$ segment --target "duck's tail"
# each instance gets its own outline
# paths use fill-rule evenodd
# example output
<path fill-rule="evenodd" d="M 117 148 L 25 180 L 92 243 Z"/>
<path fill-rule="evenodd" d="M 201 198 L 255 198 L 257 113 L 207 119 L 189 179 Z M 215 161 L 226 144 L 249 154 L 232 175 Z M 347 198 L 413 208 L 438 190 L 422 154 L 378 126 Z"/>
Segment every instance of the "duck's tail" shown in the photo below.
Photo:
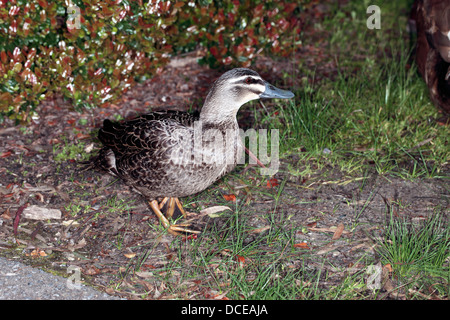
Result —
<path fill-rule="evenodd" d="M 94 168 L 99 169 L 108 173 L 114 176 L 119 176 L 116 166 L 116 158 L 113 151 L 107 147 L 103 147 L 105 148 L 100 149 L 99 154 L 95 157 L 90 160 L 90 161 L 92 168 Z"/>

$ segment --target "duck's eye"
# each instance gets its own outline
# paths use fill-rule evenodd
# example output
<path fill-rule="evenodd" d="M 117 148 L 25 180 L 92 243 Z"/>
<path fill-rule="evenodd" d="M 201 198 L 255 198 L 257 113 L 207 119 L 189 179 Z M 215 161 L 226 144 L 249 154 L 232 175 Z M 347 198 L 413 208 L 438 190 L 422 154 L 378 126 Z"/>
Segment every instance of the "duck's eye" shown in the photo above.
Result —
<path fill-rule="evenodd" d="M 249 77 L 245 79 L 245 83 L 248 84 L 249 84 L 253 83 L 253 79 L 250 77 Z"/>

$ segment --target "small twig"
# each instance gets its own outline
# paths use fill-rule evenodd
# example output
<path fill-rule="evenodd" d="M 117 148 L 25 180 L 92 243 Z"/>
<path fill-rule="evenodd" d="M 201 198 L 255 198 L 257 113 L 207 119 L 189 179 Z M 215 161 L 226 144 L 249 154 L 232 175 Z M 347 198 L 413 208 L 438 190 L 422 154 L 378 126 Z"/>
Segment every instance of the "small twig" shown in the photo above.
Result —
<path fill-rule="evenodd" d="M 429 138 L 427 139 L 426 139 L 418 143 L 418 144 L 411 148 L 407 150 L 407 152 L 411 152 L 411 151 L 420 147 L 432 141 L 433 139 L 434 138 Z"/>
<path fill-rule="evenodd" d="M 18 227 L 20 220 L 22 214 L 24 210 L 28 205 L 28 203 L 26 203 L 20 207 L 19 208 L 16 213 L 16 215 L 14 219 L 13 227 L 13 231 L 15 238 L 17 235 L 18 231 Z"/>
<path fill-rule="evenodd" d="M 37 226 L 33 232 L 32 232 L 30 236 L 32 240 L 36 240 L 35 239 L 38 233 L 41 229 L 43 225 L 42 221 L 41 223 L 40 221 Z"/>
<path fill-rule="evenodd" d="M 269 117 L 270 117 L 269 111 L 268 110 L 264 104 L 260 99 L 259 102 L 266 112 Z"/>
<path fill-rule="evenodd" d="M 263 168 L 266 168 L 266 166 L 252 153 L 249 149 L 245 147 L 245 149 L 248 154 L 252 159 L 256 161 L 259 166 Z"/>

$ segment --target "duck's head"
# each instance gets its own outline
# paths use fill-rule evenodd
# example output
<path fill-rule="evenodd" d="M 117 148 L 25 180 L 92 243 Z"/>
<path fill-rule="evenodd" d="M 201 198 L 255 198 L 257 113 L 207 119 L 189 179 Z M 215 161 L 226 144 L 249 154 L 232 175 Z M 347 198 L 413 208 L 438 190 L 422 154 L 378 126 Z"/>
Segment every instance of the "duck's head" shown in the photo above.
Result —
<path fill-rule="evenodd" d="M 244 104 L 252 100 L 268 98 L 288 99 L 294 97 L 294 94 L 290 91 L 279 89 L 265 81 L 257 72 L 246 68 L 236 68 L 225 73 L 218 79 L 213 84 L 208 94 L 201 112 L 201 120 L 219 121 L 230 117 L 234 119 L 240 107 Z"/>

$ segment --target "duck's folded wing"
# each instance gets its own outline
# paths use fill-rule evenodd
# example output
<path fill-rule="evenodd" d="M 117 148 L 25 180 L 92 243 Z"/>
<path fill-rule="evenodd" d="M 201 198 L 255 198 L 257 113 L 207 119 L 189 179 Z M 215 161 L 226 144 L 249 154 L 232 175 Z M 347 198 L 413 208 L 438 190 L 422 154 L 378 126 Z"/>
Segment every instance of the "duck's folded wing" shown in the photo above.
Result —
<path fill-rule="evenodd" d="M 121 123 L 108 120 L 104 121 L 103 126 L 99 131 L 98 137 L 104 146 L 112 150 L 118 157 L 122 154 L 139 152 L 143 150 L 147 150 L 147 152 L 161 152 L 177 143 L 176 139 L 180 135 L 179 131 L 183 132 L 190 129 L 174 119 L 168 119 L 153 120 L 147 119 L 142 116 L 136 119 Z"/>

